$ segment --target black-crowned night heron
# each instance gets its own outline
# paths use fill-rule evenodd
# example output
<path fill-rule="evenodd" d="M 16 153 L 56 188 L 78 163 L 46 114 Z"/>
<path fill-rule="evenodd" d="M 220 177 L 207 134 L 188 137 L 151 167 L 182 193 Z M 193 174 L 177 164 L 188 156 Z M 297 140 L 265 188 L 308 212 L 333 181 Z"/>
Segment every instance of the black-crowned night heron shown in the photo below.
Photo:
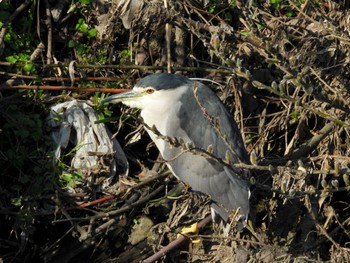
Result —
<path fill-rule="evenodd" d="M 122 102 L 128 106 L 141 109 L 141 116 L 146 126 L 147 132 L 159 150 L 163 158 L 167 161 L 167 165 L 173 174 L 182 181 L 189 184 L 193 190 L 209 195 L 213 199 L 212 212 L 218 214 L 225 222 L 228 217 L 228 213 L 218 205 L 222 205 L 228 210 L 234 210 L 238 209 L 241 216 L 246 220 L 249 212 L 249 199 L 250 193 L 247 181 L 242 178 L 242 172 L 227 165 L 224 163 L 250 163 L 240 132 L 236 123 L 223 104 L 213 91 L 203 84 L 180 75 L 159 73 L 147 76 L 139 81 L 131 91 L 110 96 L 101 102 Z M 219 160 L 212 159 L 195 151 L 185 151 L 179 147 L 173 147 L 165 139 L 166 137 L 175 138 L 179 141 L 207 152 L 218 158 Z"/>

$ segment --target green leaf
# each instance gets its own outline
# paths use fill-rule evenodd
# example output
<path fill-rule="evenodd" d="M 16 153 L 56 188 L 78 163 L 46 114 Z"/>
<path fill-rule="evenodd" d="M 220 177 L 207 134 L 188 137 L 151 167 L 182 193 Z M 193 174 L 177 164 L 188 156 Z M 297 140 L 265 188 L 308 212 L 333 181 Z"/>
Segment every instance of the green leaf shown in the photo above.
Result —
<path fill-rule="evenodd" d="M 5 58 L 6 61 L 12 63 L 16 63 L 18 60 L 17 56 L 9 56 Z"/>
<path fill-rule="evenodd" d="M 86 4 L 86 5 L 91 3 L 91 0 L 80 0 L 78 1 L 82 4 Z"/>
<path fill-rule="evenodd" d="M 83 18 L 79 18 L 78 21 L 77 25 L 80 25 L 85 23 L 85 20 Z"/>
<path fill-rule="evenodd" d="M 214 13 L 216 6 L 214 3 L 213 5 L 209 6 L 208 10 L 209 12 L 210 13 Z"/>
<path fill-rule="evenodd" d="M 5 42 L 11 42 L 11 40 L 12 38 L 10 33 L 6 33 L 4 38 Z"/>
<path fill-rule="evenodd" d="M 107 110 L 105 110 L 104 113 L 105 116 L 111 117 L 113 113 L 113 111 Z"/>
<path fill-rule="evenodd" d="M 229 2 L 231 3 L 229 3 L 231 7 L 236 7 L 237 5 L 237 1 L 235 0 L 231 1 Z"/>
<path fill-rule="evenodd" d="M 225 21 L 227 22 L 231 22 L 232 20 L 232 15 L 229 13 L 225 13 Z"/>
<path fill-rule="evenodd" d="M 79 29 L 82 33 L 87 33 L 88 29 L 88 25 L 86 24 L 82 24 Z"/>
<path fill-rule="evenodd" d="M 92 29 L 88 31 L 88 37 L 91 38 L 96 37 L 97 33 L 97 30 L 96 29 Z"/>
<path fill-rule="evenodd" d="M 26 63 L 24 67 L 23 66 L 23 70 L 27 72 L 31 72 L 35 70 L 33 69 L 35 69 L 33 64 L 29 63 Z"/>
<path fill-rule="evenodd" d="M 244 36 L 249 36 L 250 34 L 250 32 L 246 31 L 242 32 L 239 33 Z"/>
<path fill-rule="evenodd" d="M 286 12 L 286 16 L 289 17 L 293 17 L 295 15 L 293 11 L 291 10 L 290 10 Z"/>
<path fill-rule="evenodd" d="M 12 198 L 11 201 L 12 205 L 17 206 L 21 206 L 22 202 L 22 197 L 20 196 L 21 197 Z M 12 190 L 19 191 L 23 188 L 22 187 L 18 185 L 14 185 L 10 187 Z"/>
<path fill-rule="evenodd" d="M 75 47 L 76 44 L 74 40 L 69 40 L 67 45 L 70 49 L 71 48 Z"/>
<path fill-rule="evenodd" d="M 79 22 L 77 23 L 75 28 L 79 31 L 83 33 L 87 33 L 88 29 L 88 26 L 83 18 L 81 18 L 77 21 Z"/>
<path fill-rule="evenodd" d="M 105 117 L 103 113 L 99 113 L 99 121 L 101 121 L 105 119 Z"/>
<path fill-rule="evenodd" d="M 257 26 L 259 30 L 261 30 L 265 28 L 262 24 L 258 23 L 255 23 Z"/>

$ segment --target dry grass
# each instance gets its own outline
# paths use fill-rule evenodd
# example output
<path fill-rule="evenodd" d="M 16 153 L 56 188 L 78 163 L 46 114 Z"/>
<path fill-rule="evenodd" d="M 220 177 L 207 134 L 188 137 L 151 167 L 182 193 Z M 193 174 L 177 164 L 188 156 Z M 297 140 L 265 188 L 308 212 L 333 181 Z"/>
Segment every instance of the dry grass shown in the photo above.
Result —
<path fill-rule="evenodd" d="M 349 152 L 350 148 L 349 132 L 350 124 L 349 116 L 350 36 L 349 7 L 346 1 L 306 1 L 302 4 L 297 1 L 282 1 L 282 6 L 274 7 L 266 3 L 254 7 L 237 0 L 238 8 L 219 2 L 213 12 L 208 8 L 192 5 L 190 1 L 179 1 L 165 12 L 163 2 L 143 6 L 135 13 L 131 31 L 124 30 L 118 16 L 120 9 L 111 5 L 105 29 L 94 44 L 97 51 L 103 45 L 113 46 L 113 39 L 123 39 L 132 52 L 132 61 L 143 65 L 180 67 L 179 72 L 185 75 L 209 78 L 222 83 L 221 87 L 213 86 L 233 114 L 241 129 L 248 151 L 257 157 L 253 172 L 251 225 L 242 232 L 233 227 L 228 239 L 215 226 L 204 229 L 199 235 L 201 244 L 186 244 L 172 251 L 163 261 L 170 262 L 308 262 L 320 261 L 350 262 Z M 17 237 L 11 239 L 19 253 L 4 253 L 5 258 L 37 258 L 49 262 L 56 262 L 92 260 L 100 262 L 138 262 L 172 241 L 181 228 L 205 217 L 208 212 L 207 200 L 193 194 L 173 179 L 156 179 L 136 185 L 134 178 L 147 178 L 148 169 L 161 174 L 162 164 L 153 165 L 158 152 L 141 130 L 142 139 L 125 147 L 132 168 L 130 178 L 122 178 L 110 199 L 88 187 L 69 197 L 61 189 L 46 197 L 37 197 L 30 207 L 42 207 L 41 211 L 30 209 L 31 219 L 8 226 L 15 233 L 26 233 L 30 242 L 26 245 Z M 149 230 L 141 241 L 131 242 L 130 237 L 139 223 L 144 221 L 145 217 L 151 218 L 151 224 L 143 227 Z M 132 114 L 117 136 L 125 145 L 128 140 L 123 138 L 137 128 L 137 118 Z M 128 80 L 126 86 L 132 86 L 142 73 L 124 69 L 116 74 L 101 70 L 106 75 L 117 75 Z M 165 22 L 172 23 L 172 57 L 166 57 Z M 24 209 L 3 205 L 0 212 L 13 220 Z M 85 207 L 76 205 L 94 199 L 101 200 Z M 35 237 L 35 233 L 49 232 L 45 239 Z M 91 19 L 103 13 L 100 9 L 96 14 L 84 14 Z M 35 222 L 35 230 L 24 230 L 31 222 Z M 130 111 L 123 108 L 120 116 L 130 116 Z M 35 255 L 29 253 L 24 247 L 35 248 Z M 165 195 L 177 197 L 169 200 Z M 122 54 L 121 48 L 116 52 Z"/>

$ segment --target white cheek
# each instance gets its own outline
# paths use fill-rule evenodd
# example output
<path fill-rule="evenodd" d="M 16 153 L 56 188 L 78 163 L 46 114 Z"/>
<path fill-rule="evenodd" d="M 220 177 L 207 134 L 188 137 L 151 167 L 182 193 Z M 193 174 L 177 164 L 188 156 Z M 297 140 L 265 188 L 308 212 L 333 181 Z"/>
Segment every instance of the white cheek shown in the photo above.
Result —
<path fill-rule="evenodd" d="M 143 107 L 142 108 L 142 103 L 138 100 L 134 100 L 132 101 L 123 101 L 122 103 L 127 106 L 133 108 L 137 108 L 142 109 Z"/>

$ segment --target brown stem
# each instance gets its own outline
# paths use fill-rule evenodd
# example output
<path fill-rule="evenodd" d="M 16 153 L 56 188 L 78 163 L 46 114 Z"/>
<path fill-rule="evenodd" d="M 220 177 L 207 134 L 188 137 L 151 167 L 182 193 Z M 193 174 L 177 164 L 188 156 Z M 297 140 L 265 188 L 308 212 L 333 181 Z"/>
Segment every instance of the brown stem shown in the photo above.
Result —
<path fill-rule="evenodd" d="M 123 92 L 128 91 L 128 89 L 110 88 L 84 88 L 65 86 L 45 86 L 35 85 L 27 86 L 23 85 L 20 85 L 16 86 L 8 86 L 0 87 L 0 90 L 22 89 L 37 90 L 50 90 L 63 91 L 84 92 L 100 92 L 115 93 L 119 93 Z"/>
<path fill-rule="evenodd" d="M 52 62 L 52 23 L 51 16 L 50 5 L 48 1 L 49 0 L 45 0 L 46 18 L 46 23 L 48 32 L 47 39 L 48 39 L 47 46 L 47 64 L 51 64 Z"/>
<path fill-rule="evenodd" d="M 188 239 L 188 237 L 184 235 L 182 235 L 176 239 L 166 246 L 150 257 L 144 260 L 143 263 L 150 263 L 154 262 L 158 260 L 164 256 L 184 242 L 184 241 Z M 211 216 L 208 216 L 198 223 L 198 228 L 201 229 L 203 228 L 212 221 L 212 220 Z"/>

